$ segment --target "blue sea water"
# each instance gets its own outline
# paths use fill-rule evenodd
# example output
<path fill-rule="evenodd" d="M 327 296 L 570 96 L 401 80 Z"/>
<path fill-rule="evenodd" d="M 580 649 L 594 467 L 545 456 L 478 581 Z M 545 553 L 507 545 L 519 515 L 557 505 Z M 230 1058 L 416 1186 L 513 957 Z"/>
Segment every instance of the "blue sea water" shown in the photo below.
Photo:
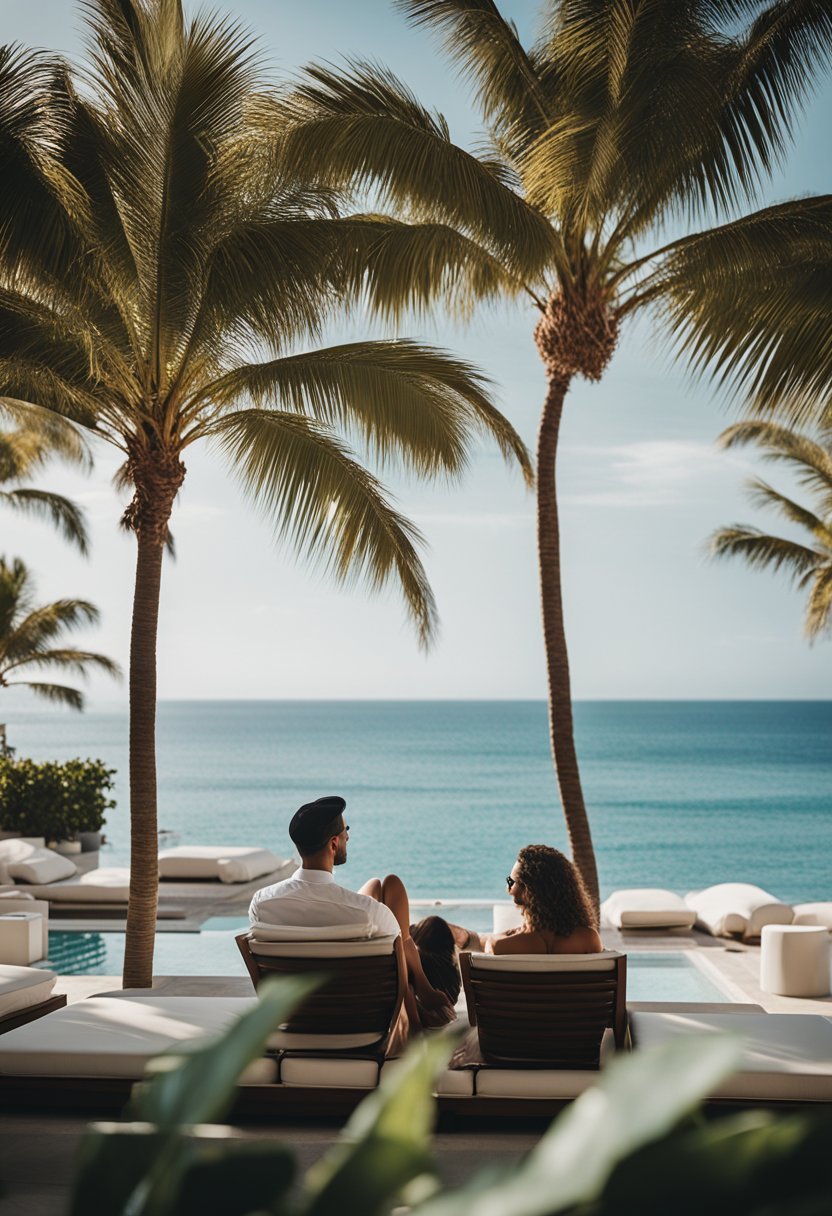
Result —
<path fill-rule="evenodd" d="M 349 862 L 339 876 L 357 887 L 370 873 L 399 872 L 415 897 L 491 898 L 504 896 L 504 879 L 520 845 L 541 841 L 565 848 L 566 839 L 549 755 L 546 705 L 538 702 L 244 702 L 161 702 L 158 720 L 159 823 L 186 843 L 256 844 L 285 854 L 290 848 L 285 826 L 299 803 L 328 792 L 345 796 L 351 832 Z M 582 702 L 575 706 L 577 743 L 603 892 L 626 886 L 661 886 L 681 891 L 722 881 L 754 881 L 789 902 L 832 897 L 832 702 Z M 9 741 L 20 754 L 40 759 L 96 755 L 118 770 L 118 805 L 105 828 L 112 843 L 101 864 L 125 864 L 128 859 L 127 717 L 121 708 L 77 715 L 51 710 L 7 710 Z"/>

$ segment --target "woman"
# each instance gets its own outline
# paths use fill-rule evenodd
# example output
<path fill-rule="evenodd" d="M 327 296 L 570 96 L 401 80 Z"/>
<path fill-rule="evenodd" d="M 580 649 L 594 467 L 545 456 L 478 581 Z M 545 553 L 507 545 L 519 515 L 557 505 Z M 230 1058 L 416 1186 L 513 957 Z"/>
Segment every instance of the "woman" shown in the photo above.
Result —
<path fill-rule="evenodd" d="M 516 906 L 521 909 L 523 921 L 521 926 L 499 934 L 489 935 L 479 940 L 479 948 L 497 955 L 510 954 L 559 953 L 580 954 L 601 952 L 604 948 L 598 932 L 598 921 L 580 875 L 570 860 L 558 850 L 545 845 L 530 845 L 520 850 L 517 860 L 507 880 L 509 892 Z M 471 945 L 472 933 L 467 944 Z"/>

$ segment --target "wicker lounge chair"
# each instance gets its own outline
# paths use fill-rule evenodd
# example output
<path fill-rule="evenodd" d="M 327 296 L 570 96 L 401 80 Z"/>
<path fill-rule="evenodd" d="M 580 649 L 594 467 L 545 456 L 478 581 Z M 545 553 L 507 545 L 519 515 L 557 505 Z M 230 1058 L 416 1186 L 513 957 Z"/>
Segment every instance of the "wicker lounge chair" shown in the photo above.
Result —
<path fill-rule="evenodd" d="M 497 956 L 464 952 L 460 956 L 461 972 L 467 998 L 469 1021 L 476 1028 L 479 1051 L 484 1064 L 557 1069 L 598 1069 L 600 1062 L 602 1040 L 606 1030 L 611 1029 L 617 1049 L 626 1046 L 626 956 L 610 950 L 596 955 L 511 955 Z"/>
<path fill-rule="evenodd" d="M 404 999 L 407 974 L 401 937 L 367 937 L 367 925 L 328 928 L 280 930 L 274 927 L 259 927 L 237 936 L 236 941 L 255 987 L 267 977 L 313 973 L 327 976 L 326 981 L 296 1011 L 271 1039 L 271 1046 L 281 1054 L 281 1080 L 313 1085 L 332 1078 L 335 1059 L 356 1064 L 373 1062 L 373 1067 L 340 1068 L 345 1083 L 353 1076 L 356 1086 L 371 1087 L 377 1083 L 379 1066 L 388 1052 Z"/>

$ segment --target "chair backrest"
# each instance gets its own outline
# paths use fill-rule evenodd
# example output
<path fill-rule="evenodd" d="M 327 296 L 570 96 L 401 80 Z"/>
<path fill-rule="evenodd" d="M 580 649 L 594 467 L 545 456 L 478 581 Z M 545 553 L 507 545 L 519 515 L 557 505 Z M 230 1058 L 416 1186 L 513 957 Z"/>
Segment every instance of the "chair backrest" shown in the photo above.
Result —
<path fill-rule="evenodd" d="M 355 1047 L 383 1049 L 398 1019 L 405 993 L 407 974 L 401 936 L 350 941 L 258 941 L 248 932 L 236 936 L 236 941 L 255 987 L 267 977 L 310 974 L 325 976 L 323 984 L 310 995 L 279 1028 L 282 1045 L 290 1047 L 295 1036 L 304 1036 L 303 1040 L 295 1039 L 296 1044 L 311 1050 L 317 1037 L 323 1050 L 332 1049 L 336 1042 L 349 1050 L 346 1036 L 356 1036 Z"/>
<path fill-rule="evenodd" d="M 537 1065 L 575 1069 L 599 1067 L 602 1036 L 607 1028 L 613 1029 L 616 1045 L 623 1048 L 626 1038 L 626 956 L 612 951 L 591 955 L 490 955 L 461 952 L 460 963 L 471 1025 L 477 1026 L 481 1054 L 485 1061 L 516 1066 Z"/>

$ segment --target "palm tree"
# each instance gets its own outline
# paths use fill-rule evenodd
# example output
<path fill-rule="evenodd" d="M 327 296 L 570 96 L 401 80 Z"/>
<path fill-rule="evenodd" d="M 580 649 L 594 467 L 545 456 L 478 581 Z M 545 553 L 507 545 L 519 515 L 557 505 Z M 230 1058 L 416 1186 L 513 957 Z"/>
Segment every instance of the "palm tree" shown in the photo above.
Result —
<path fill-rule="evenodd" d="M 783 570 L 795 581 L 799 589 L 808 591 L 804 630 L 811 643 L 832 629 L 832 422 L 820 427 L 818 440 L 778 424 L 762 421 L 746 421 L 728 428 L 720 437 L 721 446 L 729 449 L 754 442 L 762 451 L 764 459 L 785 464 L 796 471 L 799 483 L 816 498 L 815 509 L 804 507 L 757 477 L 748 482 L 752 502 L 758 505 L 774 507 L 787 521 L 808 533 L 808 544 L 769 534 L 757 528 L 738 524 L 716 531 L 710 539 L 710 552 L 717 557 L 741 557 L 751 568 Z"/>
<path fill-rule="evenodd" d="M 455 478 L 464 468 L 474 434 L 485 433 L 531 477 L 530 460 L 518 436 L 492 404 L 485 382 L 473 368 L 441 351 L 402 339 L 321 346 L 325 322 L 365 294 L 368 272 L 364 224 L 339 216 L 332 191 L 301 180 L 283 164 L 276 105 L 249 36 L 231 22 L 202 14 L 186 22 L 179 0 L 90 0 L 92 70 L 81 93 L 69 75 L 19 55 L 6 56 L 5 91 L 17 105 L 13 166 L 23 183 L 14 194 L 0 186 L 0 233 L 11 233 L 0 262 L 0 389 L 11 399 L 39 403 L 120 448 L 126 458 L 119 481 L 133 494 L 122 520 L 137 538 L 137 558 L 130 655 L 131 879 L 124 972 L 126 986 L 151 983 L 157 890 L 157 836 L 155 747 L 156 643 L 162 564 L 173 504 L 185 478 L 184 451 L 202 439 L 226 460 L 255 504 L 274 519 L 277 533 L 342 581 L 362 575 L 373 589 L 397 580 L 422 644 L 428 644 L 436 627 L 435 605 L 418 552 L 419 536 L 338 432 L 357 439 L 383 465 L 397 457 L 414 474 Z M 399 308 L 417 293 L 406 277 L 397 285 Z M 33 79 L 39 71 L 40 105 L 29 107 Z"/>
<path fill-rule="evenodd" d="M 69 672 L 86 677 L 89 668 L 98 668 L 115 677 L 121 674 L 118 665 L 103 655 L 60 644 L 61 635 L 73 629 L 96 623 L 100 617 L 97 608 L 86 600 L 66 599 L 36 607 L 34 585 L 29 571 L 21 559 L 15 557 L 10 564 L 1 556 L 0 561 L 0 687 L 24 686 L 39 697 L 81 711 L 84 706 L 84 697 L 78 689 L 58 684 L 14 678 L 24 669 L 35 668 Z"/>
<path fill-rule="evenodd" d="M 286 150 L 287 161 L 317 184 L 375 190 L 376 204 L 421 224 L 387 242 L 383 267 L 371 284 L 382 303 L 399 267 L 421 264 L 424 302 L 451 299 L 463 307 L 501 292 L 513 293 L 535 310 L 535 341 L 548 381 L 537 438 L 537 527 L 543 626 L 548 678 L 551 745 L 573 856 L 597 905 L 597 872 L 574 743 L 569 666 L 562 605 L 558 510 L 555 478 L 559 431 L 566 395 L 576 376 L 597 382 L 608 369 L 623 323 L 642 309 L 678 306 L 686 288 L 696 291 L 677 255 L 701 234 L 668 239 L 668 229 L 711 212 L 727 217 L 719 229 L 722 246 L 743 249 L 744 220 L 728 218 L 755 193 L 785 151 L 794 118 L 818 68 L 828 61 L 832 42 L 832 5 L 826 0 L 728 0 L 723 4 L 669 0 L 547 0 L 539 39 L 528 49 L 491 0 L 398 0 L 411 22 L 438 30 L 448 55 L 471 83 L 486 128 L 484 148 L 478 156 L 453 144 L 444 118 L 424 108 L 402 82 L 375 64 L 353 60 L 344 71 L 314 64 L 288 105 L 294 127 Z M 780 215 L 798 222 L 817 205 L 810 199 L 787 204 Z M 777 247 L 777 233 L 771 230 L 761 240 L 763 258 Z M 701 246 L 708 272 L 718 274 L 720 263 Z M 709 318 L 717 330 L 723 318 L 720 301 Z M 466 240 L 465 260 L 450 234 Z"/>
<path fill-rule="evenodd" d="M 15 510 L 46 518 L 61 532 L 65 539 L 76 545 L 83 555 L 88 553 L 88 537 L 83 514 L 76 504 L 62 495 L 26 486 L 18 486 L 9 490 L 0 490 L 0 503 Z M 56 450 L 41 430 L 21 429 L 13 432 L 0 432 L 0 485 L 26 479 L 43 466 Z M 71 450 L 62 452 L 65 456 L 72 455 Z"/>

